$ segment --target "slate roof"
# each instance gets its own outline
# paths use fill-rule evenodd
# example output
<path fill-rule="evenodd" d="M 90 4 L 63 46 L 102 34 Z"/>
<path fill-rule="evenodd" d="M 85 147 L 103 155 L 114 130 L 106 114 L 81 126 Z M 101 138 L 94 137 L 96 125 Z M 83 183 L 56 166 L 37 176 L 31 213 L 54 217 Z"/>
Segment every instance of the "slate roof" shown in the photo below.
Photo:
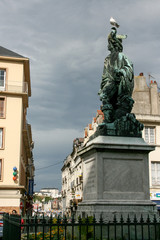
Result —
<path fill-rule="evenodd" d="M 1 46 L 0 47 L 0 56 L 8 57 L 21 58 L 25 58 L 25 57 L 14 52 Z"/>

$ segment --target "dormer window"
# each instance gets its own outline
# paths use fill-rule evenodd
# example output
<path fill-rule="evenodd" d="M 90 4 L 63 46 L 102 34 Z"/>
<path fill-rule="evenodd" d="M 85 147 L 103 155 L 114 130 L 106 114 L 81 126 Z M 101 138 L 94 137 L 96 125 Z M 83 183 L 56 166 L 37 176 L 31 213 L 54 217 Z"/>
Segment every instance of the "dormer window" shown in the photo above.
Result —
<path fill-rule="evenodd" d="M 0 91 L 4 91 L 5 90 L 6 76 L 6 70 L 2 69 L 0 69 Z"/>

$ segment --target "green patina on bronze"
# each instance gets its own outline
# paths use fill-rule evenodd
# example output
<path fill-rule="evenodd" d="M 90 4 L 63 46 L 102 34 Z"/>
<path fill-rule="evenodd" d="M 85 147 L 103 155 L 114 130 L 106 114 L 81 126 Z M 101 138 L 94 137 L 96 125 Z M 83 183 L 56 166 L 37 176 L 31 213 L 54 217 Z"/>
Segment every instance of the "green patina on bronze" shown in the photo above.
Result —
<path fill-rule="evenodd" d="M 117 35 L 117 29 L 113 26 L 110 33 L 108 37 L 108 49 L 110 53 L 105 59 L 103 72 L 102 79 L 99 92 L 98 93 L 102 102 L 101 108 L 104 114 L 104 119 L 103 123 L 99 125 L 95 134 L 94 137 L 100 135 L 126 136 L 142 137 L 141 132 L 143 128 L 143 124 L 136 120 L 135 115 L 131 112 L 134 102 L 132 98 L 132 94 L 134 85 L 134 72 L 132 63 L 123 52 L 122 39 L 126 38 L 126 35 Z"/>

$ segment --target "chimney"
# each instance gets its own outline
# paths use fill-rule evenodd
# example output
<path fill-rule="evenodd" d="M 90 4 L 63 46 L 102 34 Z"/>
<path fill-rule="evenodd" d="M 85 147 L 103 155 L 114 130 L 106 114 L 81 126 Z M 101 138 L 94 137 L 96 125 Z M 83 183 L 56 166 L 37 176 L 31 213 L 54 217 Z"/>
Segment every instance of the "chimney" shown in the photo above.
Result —
<path fill-rule="evenodd" d="M 144 76 L 143 72 L 142 72 L 138 75 L 140 76 Z"/>

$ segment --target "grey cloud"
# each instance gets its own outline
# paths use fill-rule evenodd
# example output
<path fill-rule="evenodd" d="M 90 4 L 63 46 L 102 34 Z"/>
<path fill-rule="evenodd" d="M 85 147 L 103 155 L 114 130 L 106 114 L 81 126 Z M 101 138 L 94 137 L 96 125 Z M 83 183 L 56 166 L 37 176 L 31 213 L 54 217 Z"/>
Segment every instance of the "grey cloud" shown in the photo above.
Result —
<path fill-rule="evenodd" d="M 81 136 L 83 133 L 78 130 L 80 129 L 74 130 L 76 129 L 63 129 L 65 128 L 49 130 L 47 131 L 45 126 L 43 130 L 35 130 L 34 133 L 35 146 L 37 150 L 35 156 L 37 163 L 36 162 L 37 169 L 35 178 L 35 182 L 41 182 L 40 179 L 44 179 L 43 183 L 43 187 L 45 187 L 44 184 L 49 184 L 50 187 L 53 187 L 53 181 L 52 183 L 53 180 L 56 185 L 54 185 L 60 189 L 61 189 L 61 169 L 63 165 L 63 161 L 72 150 L 73 141 L 77 136 Z M 45 168 L 46 166 L 50 166 L 49 168 Z M 52 166 L 49 165 L 56 164 Z M 57 177 L 57 173 L 58 171 L 58 175 Z"/>
<path fill-rule="evenodd" d="M 120 24 L 119 33 L 127 34 L 128 38 L 124 42 L 124 52 L 134 64 L 135 74 L 142 72 L 146 74 L 150 73 L 159 81 L 160 73 L 159 69 L 160 61 L 159 53 L 160 45 L 160 33 L 159 29 L 160 11 L 160 7 L 159 0 L 143 0 L 139 1 L 117 0 L 108 1 L 104 0 L 92 0 L 88 1 L 84 0 L 67 0 L 63 1 L 53 0 L 13 0 L 0 1 L 0 6 L 1 24 L 0 28 L 1 34 L 1 45 L 20 54 L 30 58 L 31 70 L 32 97 L 30 100 L 30 106 L 28 120 L 32 124 L 33 138 L 35 141 L 35 146 L 34 155 L 36 168 L 49 165 L 57 161 L 63 160 L 72 150 L 72 142 L 74 138 L 83 136 L 83 130 L 86 125 L 91 122 L 97 110 L 101 104 L 97 95 L 99 88 L 103 67 L 104 58 L 108 55 L 107 46 L 107 36 L 110 31 L 109 20 L 111 16 L 115 17 Z M 59 165 L 52 169 L 45 169 L 45 171 L 36 171 L 36 188 L 51 186 L 60 188 L 61 181 L 60 168 Z"/>

